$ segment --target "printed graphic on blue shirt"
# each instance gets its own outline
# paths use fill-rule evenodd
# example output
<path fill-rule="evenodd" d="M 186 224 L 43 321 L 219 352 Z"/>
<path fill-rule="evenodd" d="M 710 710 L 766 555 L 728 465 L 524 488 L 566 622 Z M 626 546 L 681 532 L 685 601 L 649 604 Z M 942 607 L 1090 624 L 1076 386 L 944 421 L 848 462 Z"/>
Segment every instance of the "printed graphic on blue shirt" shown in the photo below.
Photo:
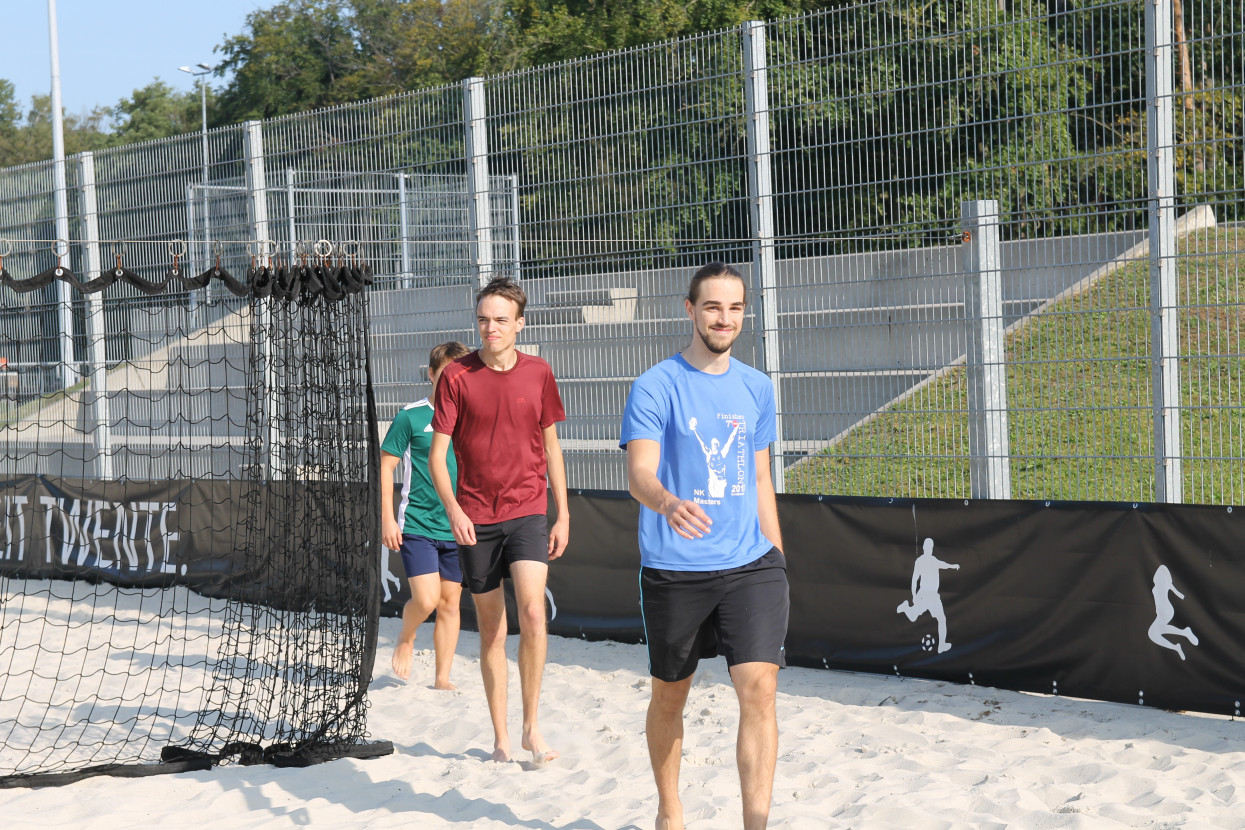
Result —
<path fill-rule="evenodd" d="M 624 414 L 619 446 L 625 447 L 632 440 L 654 440 L 661 448 L 656 476 L 664 488 L 681 499 L 699 504 L 712 521 L 711 532 L 701 539 L 686 540 L 670 528 L 664 517 L 646 507 L 641 510 L 639 533 L 642 563 L 647 567 L 687 571 L 705 571 L 737 567 L 757 559 L 772 547 L 760 530 L 756 493 L 757 455 L 776 439 L 773 389 L 767 376 L 733 359 L 727 372 L 717 375 L 697 371 L 678 354 L 647 371 L 633 383 Z"/>
<path fill-rule="evenodd" d="M 730 496 L 744 496 L 747 492 L 746 472 L 748 467 L 747 456 L 747 433 L 746 424 L 742 416 L 737 414 L 725 415 L 718 414 L 716 423 L 711 421 L 704 429 L 711 436 L 707 442 L 698 429 L 701 425 L 698 417 L 690 417 L 688 425 L 698 442 L 705 457 L 707 472 L 706 488 L 693 490 L 693 501 L 703 505 L 719 505 L 726 493 L 728 482 L 728 465 L 730 469 Z M 730 428 L 730 434 L 722 441 L 713 433 L 723 431 Z"/>

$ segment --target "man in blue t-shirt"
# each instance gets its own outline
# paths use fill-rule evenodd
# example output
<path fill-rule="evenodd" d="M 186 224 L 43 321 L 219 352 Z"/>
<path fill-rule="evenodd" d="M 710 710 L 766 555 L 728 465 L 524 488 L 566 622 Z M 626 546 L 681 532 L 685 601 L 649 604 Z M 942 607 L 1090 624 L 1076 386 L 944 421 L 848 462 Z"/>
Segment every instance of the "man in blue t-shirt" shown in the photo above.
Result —
<path fill-rule="evenodd" d="M 643 505 L 639 522 L 641 604 L 653 681 L 645 731 L 659 797 L 657 830 L 684 827 L 678 785 L 683 733 L 683 711 L 699 658 L 724 654 L 739 699 L 741 720 L 737 748 L 745 830 L 766 827 L 777 755 L 776 689 L 778 669 L 785 665 L 784 647 L 789 611 L 789 594 L 768 447 L 777 438 L 773 388 L 765 375 L 731 358 L 730 350 L 742 327 L 746 304 L 745 286 L 737 270 L 714 262 L 695 272 L 684 305 L 695 330 L 688 348 L 645 372 L 633 385 L 624 412 L 620 445 L 627 450 L 629 491 Z"/>

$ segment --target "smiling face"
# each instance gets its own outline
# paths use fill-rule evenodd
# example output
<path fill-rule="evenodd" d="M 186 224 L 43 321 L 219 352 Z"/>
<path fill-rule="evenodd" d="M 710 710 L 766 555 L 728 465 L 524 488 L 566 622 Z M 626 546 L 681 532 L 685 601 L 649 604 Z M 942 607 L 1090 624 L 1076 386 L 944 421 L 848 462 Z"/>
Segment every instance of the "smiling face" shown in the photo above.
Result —
<path fill-rule="evenodd" d="M 712 354 L 719 355 L 728 353 L 741 331 L 746 307 L 744 283 L 731 275 L 706 279 L 698 285 L 696 303 L 685 299 L 685 309 L 694 326 L 696 339 Z"/>
<path fill-rule="evenodd" d="M 503 357 L 514 349 L 518 333 L 524 327 L 524 319 L 518 315 L 518 305 L 512 300 L 496 295 L 489 295 L 482 298 L 477 305 L 477 327 L 481 340 L 481 351 L 495 358 Z"/>

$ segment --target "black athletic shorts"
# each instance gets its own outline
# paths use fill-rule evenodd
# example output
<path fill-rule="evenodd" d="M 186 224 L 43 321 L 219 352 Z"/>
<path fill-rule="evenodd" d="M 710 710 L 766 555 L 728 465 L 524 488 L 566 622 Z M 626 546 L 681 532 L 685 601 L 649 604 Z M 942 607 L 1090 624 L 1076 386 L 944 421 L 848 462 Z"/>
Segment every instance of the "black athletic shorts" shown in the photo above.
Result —
<path fill-rule="evenodd" d="M 652 677 L 671 683 L 692 676 L 700 659 L 723 654 L 729 666 L 751 662 L 765 662 L 785 667 L 785 643 L 790 605 L 785 556 L 774 547 L 766 555 L 744 566 L 720 571 L 696 572 L 641 568 L 640 582 L 642 612 Z"/>
<path fill-rule="evenodd" d="M 493 524 L 475 524 L 476 545 L 459 545 L 459 557 L 463 575 L 463 585 L 472 594 L 487 593 L 500 587 L 503 579 L 510 578 L 510 563 L 517 561 L 536 561 L 548 564 L 548 525 L 546 516 L 542 514 L 522 517 Z"/>

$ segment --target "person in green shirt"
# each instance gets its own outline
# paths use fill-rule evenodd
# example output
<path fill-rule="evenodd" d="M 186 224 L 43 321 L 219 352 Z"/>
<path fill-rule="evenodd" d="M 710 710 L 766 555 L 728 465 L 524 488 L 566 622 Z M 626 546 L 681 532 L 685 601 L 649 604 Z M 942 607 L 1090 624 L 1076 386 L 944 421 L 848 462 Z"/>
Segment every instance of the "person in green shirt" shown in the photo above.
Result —
<path fill-rule="evenodd" d="M 409 679 L 416 631 L 435 609 L 434 647 L 435 653 L 435 689 L 455 690 L 449 676 L 460 627 L 459 615 L 462 577 L 455 539 L 446 512 L 434 489 L 427 469 L 432 437 L 433 395 L 408 405 L 396 415 L 381 446 L 381 507 L 382 541 L 386 547 L 401 554 L 412 597 L 404 604 L 402 615 L 403 626 L 391 662 L 396 676 Z M 434 347 L 428 358 L 428 375 L 434 391 L 442 370 L 453 360 L 470 353 L 470 348 L 454 340 Z M 394 475 L 400 464 L 402 469 L 399 507 L 394 509 Z M 453 480 L 458 477 L 452 445 L 445 456 Z"/>

